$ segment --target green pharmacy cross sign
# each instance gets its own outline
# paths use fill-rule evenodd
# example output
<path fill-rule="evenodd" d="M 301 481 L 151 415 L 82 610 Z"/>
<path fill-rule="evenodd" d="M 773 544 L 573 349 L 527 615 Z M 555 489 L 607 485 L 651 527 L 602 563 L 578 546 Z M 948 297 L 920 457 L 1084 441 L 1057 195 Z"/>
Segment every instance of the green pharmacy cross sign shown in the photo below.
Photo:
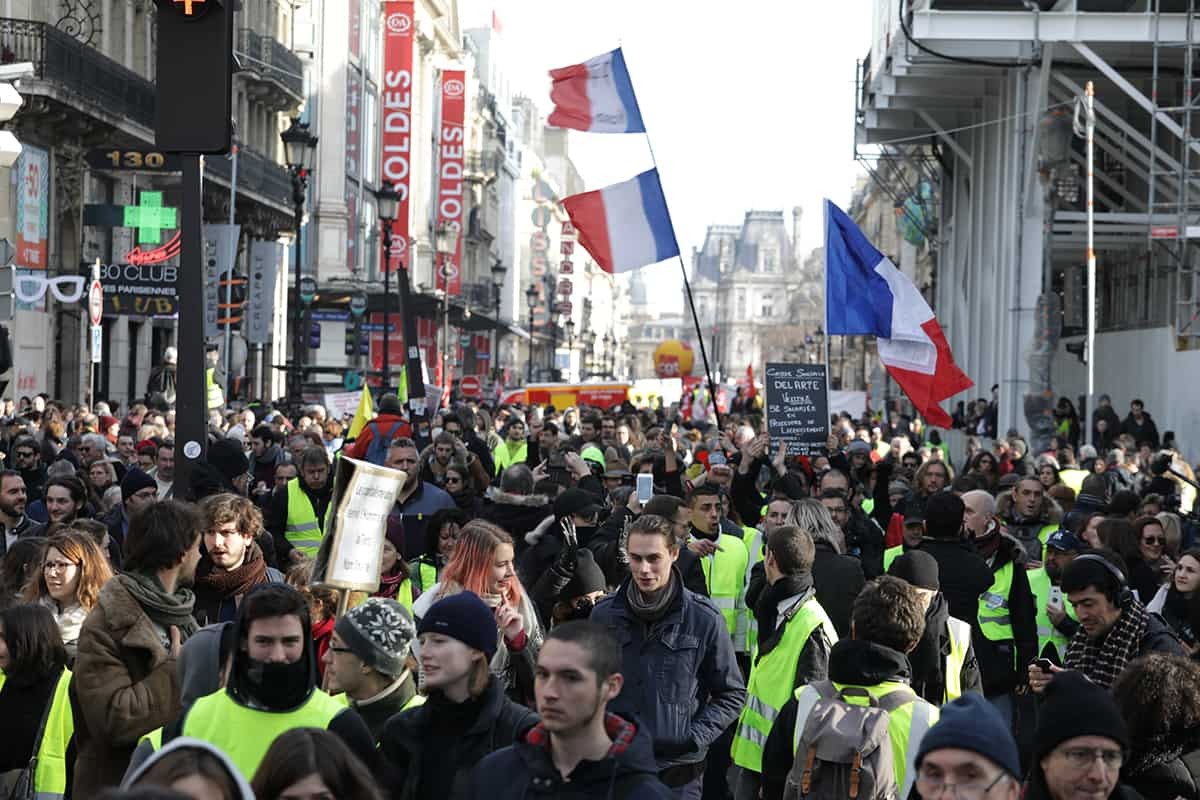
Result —
<path fill-rule="evenodd" d="M 156 244 L 161 242 L 162 230 L 167 229 L 174 229 L 178 227 L 177 216 L 178 208 L 163 206 L 163 193 L 159 191 L 142 191 L 140 195 L 140 205 L 123 206 L 123 227 L 137 228 L 137 243 L 142 244 Z"/>

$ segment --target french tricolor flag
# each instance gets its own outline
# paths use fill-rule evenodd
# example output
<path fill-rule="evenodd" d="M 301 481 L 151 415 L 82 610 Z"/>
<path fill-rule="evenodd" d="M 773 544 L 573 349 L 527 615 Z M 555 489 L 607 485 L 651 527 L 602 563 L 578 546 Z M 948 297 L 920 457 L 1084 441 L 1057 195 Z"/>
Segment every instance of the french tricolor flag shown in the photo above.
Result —
<path fill-rule="evenodd" d="M 601 133 L 644 133 L 645 129 L 621 49 L 616 49 L 579 64 L 552 70 L 550 76 L 552 80 L 551 99 L 555 106 L 547 121 L 552 126 Z"/>
<path fill-rule="evenodd" d="M 651 169 L 630 180 L 593 191 L 567 197 L 562 204 L 575 227 L 580 242 L 602 268 L 609 273 L 623 272 L 680 255 L 679 250 L 656 168 Z"/>
<path fill-rule="evenodd" d="M 939 406 L 940 402 L 975 385 L 955 364 L 944 334 L 931 309 L 913 283 L 886 257 L 873 246 L 850 218 L 832 202 L 825 200 L 826 309 L 828 333 L 832 335 L 875 335 L 880 360 L 929 424 L 944 428 L 952 426 L 951 417 Z"/>

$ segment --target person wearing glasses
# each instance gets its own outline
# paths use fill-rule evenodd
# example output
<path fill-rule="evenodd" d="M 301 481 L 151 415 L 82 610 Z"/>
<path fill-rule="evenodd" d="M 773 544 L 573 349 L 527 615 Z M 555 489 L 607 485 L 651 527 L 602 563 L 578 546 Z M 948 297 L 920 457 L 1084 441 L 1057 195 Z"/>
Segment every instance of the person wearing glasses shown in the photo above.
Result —
<path fill-rule="evenodd" d="M 66 529 L 50 537 L 46 544 L 41 564 L 41 570 L 25 589 L 24 602 L 46 605 L 53 614 L 68 654 L 68 665 L 74 665 L 77 641 L 83 621 L 95 606 L 102 586 L 114 576 L 108 558 L 92 536 L 76 530 Z"/>
<path fill-rule="evenodd" d="M 1149 603 L 1162 585 L 1168 581 L 1175 569 L 1175 562 L 1166 549 L 1166 535 L 1160 520 L 1152 516 L 1143 516 L 1136 519 L 1132 524 L 1136 549 L 1127 546 L 1125 555 L 1128 566 L 1129 583 L 1143 603 Z"/>
<path fill-rule="evenodd" d="M 26 493 L 30 499 L 37 500 L 43 497 L 45 483 L 47 479 L 47 470 L 40 457 L 40 447 L 34 438 L 29 436 L 21 436 L 14 441 L 12 449 L 12 467 L 24 480 Z"/>
<path fill-rule="evenodd" d="M 1121 769 L 1130 746 L 1128 729 L 1115 700 L 1106 688 L 1092 682 L 1080 672 L 1068 671 L 1056 674 L 1046 687 L 1043 701 L 1039 707 L 1038 722 L 1034 740 L 1034 761 L 1027 779 L 1024 795 L 1025 800 L 1075 800 L 1079 798 L 1131 800 L 1142 796 L 1119 782 Z"/>
<path fill-rule="evenodd" d="M 956 800 L 1017 800 L 1020 796 L 1020 777 L 1022 773 L 1016 744 L 1009 727 L 996 709 L 978 693 L 968 693 L 943 706 L 940 718 L 922 740 L 915 763 L 918 771 L 915 783 L 915 791 L 920 800 L 942 800 L 948 795 Z"/>

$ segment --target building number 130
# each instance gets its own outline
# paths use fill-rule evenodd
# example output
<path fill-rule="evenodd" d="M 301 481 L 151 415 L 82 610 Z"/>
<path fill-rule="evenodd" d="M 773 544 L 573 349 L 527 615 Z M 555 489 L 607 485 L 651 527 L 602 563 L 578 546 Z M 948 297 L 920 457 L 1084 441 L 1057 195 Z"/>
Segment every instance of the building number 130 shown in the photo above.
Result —
<path fill-rule="evenodd" d="M 114 150 L 106 152 L 105 156 L 110 161 L 113 168 L 136 169 L 161 169 L 165 166 L 166 160 L 164 154 L 157 152 L 123 151 Z"/>

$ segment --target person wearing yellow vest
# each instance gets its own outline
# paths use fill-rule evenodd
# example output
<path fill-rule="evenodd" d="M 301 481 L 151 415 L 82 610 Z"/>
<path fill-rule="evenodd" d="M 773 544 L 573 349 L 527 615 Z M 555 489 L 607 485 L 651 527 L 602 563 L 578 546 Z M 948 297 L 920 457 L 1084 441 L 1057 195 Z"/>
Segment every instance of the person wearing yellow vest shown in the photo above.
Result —
<path fill-rule="evenodd" d="M 1001 494 L 997 499 L 997 515 L 1006 527 L 1006 533 L 1022 544 L 1029 562 L 1042 562 L 1044 555 L 1045 540 L 1059 528 L 1062 516 L 1061 508 L 1045 493 L 1045 489 L 1036 474 L 1020 478 L 1008 494 Z"/>
<path fill-rule="evenodd" d="M 245 777 L 251 777 L 276 736 L 295 727 L 324 728 L 339 736 L 368 767 L 374 768 L 377 759 L 374 740 L 359 714 L 317 687 L 317 672 L 308 601 L 299 591 L 285 584 L 262 584 L 247 594 L 241 603 L 231 636 L 235 641 L 227 685 L 213 693 L 196 699 L 176 721 L 163 728 L 163 744 L 181 736 L 207 741 L 225 752 Z"/>
<path fill-rule="evenodd" d="M 915 592 L 903 581 L 891 576 L 883 576 L 869 582 L 855 600 L 852 615 L 852 638 L 839 640 L 830 651 L 828 680 L 839 693 L 849 688 L 847 703 L 863 706 L 897 692 L 910 692 L 911 668 L 907 656 L 917 645 L 924 631 L 924 615 Z M 762 800 L 781 800 L 801 736 L 813 707 L 814 686 L 797 688 L 781 710 L 764 745 Z M 916 777 L 915 762 L 920 743 L 928 729 L 938 720 L 939 708 L 913 695 L 896 704 L 888 714 L 888 736 L 892 754 L 896 796 L 906 799 Z"/>
<path fill-rule="evenodd" d="M 785 525 L 774 528 L 767 538 L 767 554 L 763 563 L 768 587 L 759 597 L 754 610 L 758 623 L 757 655 L 753 661 L 747 686 L 747 703 L 740 714 L 732 746 L 732 760 L 740 769 L 734 794 L 735 800 L 753 800 L 758 797 L 762 773 L 762 748 L 781 709 L 797 687 L 826 678 L 830 648 L 839 640 L 834 627 L 816 598 L 811 571 L 815 555 L 815 546 L 810 534 L 798 527 Z"/>
<path fill-rule="evenodd" d="M 32 786 L 37 798 L 63 797 L 68 783 L 68 745 L 74 733 L 74 721 L 68 691 L 72 673 L 66 667 L 68 655 L 54 617 L 48 606 L 39 603 L 12 606 L 0 614 L 0 713 L 5 722 L 4 733 L 0 735 L 0 766 L 4 771 L 25 769 L 34 754 L 38 758 L 32 780 Z"/>
<path fill-rule="evenodd" d="M 521 463 L 525 463 L 528 452 L 528 444 L 526 438 L 526 425 L 520 418 L 514 418 L 507 423 L 502 432 L 504 437 L 503 442 L 495 448 L 492 454 L 495 470 L 497 475 L 510 465 Z"/>
<path fill-rule="evenodd" d="M 217 370 L 221 355 L 215 346 L 210 346 L 206 351 L 206 370 L 205 374 L 206 384 L 207 410 L 212 411 L 222 409 L 225 404 L 225 397 L 223 389 L 217 378 Z"/>
<path fill-rule="evenodd" d="M 910 512 L 905 515 L 902 535 L 903 539 L 902 544 L 888 548 L 884 551 L 883 562 L 885 572 L 890 572 L 891 565 L 897 558 L 905 553 L 920 547 L 925 532 L 924 519 L 920 514 Z"/>
<path fill-rule="evenodd" d="M 332 493 L 331 471 L 326 450 L 313 446 L 301 451 L 298 477 L 288 481 L 285 491 L 275 492 L 265 517 L 265 527 L 273 535 L 277 563 L 284 565 L 297 562 L 303 558 L 315 558 L 323 535 L 325 517 Z"/>
<path fill-rule="evenodd" d="M 324 656 L 326 668 L 325 676 L 327 689 L 333 693 L 341 692 L 367 725 L 376 744 L 381 740 L 386 723 L 395 714 L 424 703 L 424 696 L 417 694 L 416 664 L 409 651 L 416 634 L 411 612 L 395 601 L 382 598 L 371 598 L 350 610 L 336 622 L 329 649 Z"/>
<path fill-rule="evenodd" d="M 939 706 L 960 697 L 965 692 L 982 693 L 981 679 L 971 639 L 971 623 L 950 616 L 947 603 L 940 591 L 939 565 L 932 556 L 917 549 L 898 557 L 889 568 L 889 574 L 904 580 L 917 594 L 925 613 L 925 629 L 920 641 L 909 657 L 913 672 L 911 684 L 914 691 L 925 700 Z"/>
<path fill-rule="evenodd" d="M 1048 538 L 1046 544 L 1046 557 L 1042 567 L 1028 572 L 1027 576 L 1035 599 L 1037 614 L 1038 656 L 1047 658 L 1060 665 L 1064 662 L 1068 643 L 1079 627 L 1075 611 L 1060 586 L 1061 574 L 1085 546 L 1074 534 L 1061 528 Z"/>
<path fill-rule="evenodd" d="M 699 557 L 708 589 L 709 597 L 721 612 L 731 636 L 736 636 L 739 618 L 745 602 L 746 574 L 749 557 L 744 542 L 735 536 L 721 532 L 722 502 L 722 490 L 714 484 L 705 483 L 694 488 L 688 495 L 688 504 L 691 515 L 690 540 L 687 548 Z M 744 649 L 744 641 L 739 643 L 735 640 L 735 644 Z"/>

